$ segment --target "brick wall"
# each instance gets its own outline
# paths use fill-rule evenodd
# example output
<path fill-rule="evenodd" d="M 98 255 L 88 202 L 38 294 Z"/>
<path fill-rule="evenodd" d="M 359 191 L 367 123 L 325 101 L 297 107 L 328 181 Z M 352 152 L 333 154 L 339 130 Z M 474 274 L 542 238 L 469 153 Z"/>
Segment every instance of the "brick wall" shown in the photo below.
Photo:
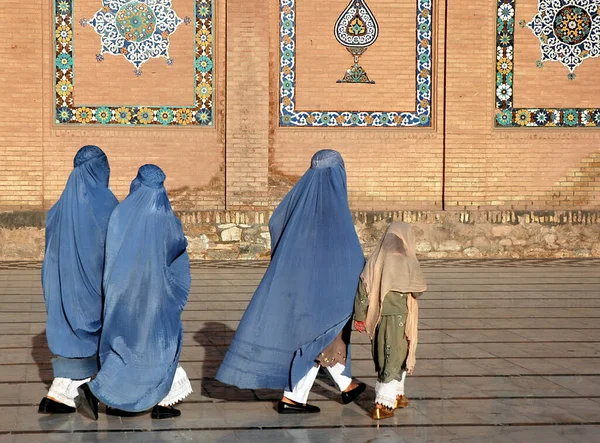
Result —
<path fill-rule="evenodd" d="M 278 0 L 215 1 L 215 128 L 142 128 L 62 126 L 53 124 L 54 83 L 51 2 L 31 1 L 0 10 L 0 18 L 5 30 L 0 49 L 0 210 L 47 210 L 59 196 L 71 167 L 73 154 L 83 144 L 98 144 L 109 154 L 112 170 L 111 186 L 122 199 L 140 163 L 155 162 L 165 169 L 175 208 L 182 210 L 262 210 L 272 207 L 307 168 L 312 154 L 320 148 L 334 148 L 342 151 L 347 164 L 351 205 L 355 210 L 414 210 L 467 209 L 563 210 L 600 208 L 600 129 L 519 128 L 495 129 L 496 2 L 476 1 L 433 1 L 434 19 L 433 116 L 430 128 L 285 128 L 279 126 L 279 4 Z M 333 21 L 346 6 L 348 0 L 300 0 L 297 23 L 298 107 L 317 110 L 327 106 L 357 110 L 405 110 L 414 101 L 415 63 L 415 5 L 389 0 L 367 1 L 380 23 L 380 38 L 360 60 L 376 85 L 341 85 L 334 83 L 351 64 L 351 57 L 333 38 Z M 534 65 L 540 49 L 530 30 L 515 26 L 515 106 L 600 107 L 600 89 L 594 75 L 600 67 L 600 59 L 586 60 L 577 70 L 576 81 L 567 80 L 565 67 L 548 63 L 541 70 Z M 117 73 L 111 83 L 104 80 L 111 75 L 111 61 L 107 57 L 100 72 L 95 62 L 77 64 L 78 74 L 86 79 L 88 94 L 111 97 L 118 93 L 117 88 L 131 88 L 136 80 Z M 147 90 L 150 97 L 164 97 L 172 89 L 174 101 L 189 85 L 177 76 L 155 82 L 170 71 L 149 64 L 146 72 L 159 77 Z M 535 0 L 517 0 L 516 22 L 531 18 L 537 8 Z M 80 10 L 97 10 L 96 0 L 74 0 Z M 76 41 L 89 44 L 93 35 L 77 27 Z M 183 7 L 188 8 L 192 0 L 177 0 Z M 179 58 L 185 63 L 185 46 Z"/>
<path fill-rule="evenodd" d="M 43 1 L 33 0 L 14 8 L 1 7 L 0 18 L 6 36 L 0 42 L 0 57 L 3 61 L 0 70 L 0 143 L 0 207 L 11 208 L 37 209 L 41 207 L 43 196 L 43 160 L 42 89 L 44 81 L 42 71 L 44 47 L 41 40 L 45 28 L 42 24 L 41 9 L 45 8 Z M 28 17 L 27 26 L 23 26 L 22 17 Z"/>
<path fill-rule="evenodd" d="M 497 11 L 495 2 L 460 2 L 451 2 L 448 12 L 447 93 L 446 209 L 467 207 L 533 209 L 568 208 L 598 208 L 600 204 L 600 181 L 598 177 L 598 156 L 600 152 L 600 130 L 596 128 L 567 129 L 553 128 L 525 128 L 495 129 L 493 125 L 494 118 L 496 31 Z M 558 63 L 549 63 L 542 69 L 536 67 L 536 60 L 541 58 L 539 43 L 528 28 L 522 28 L 518 23 L 522 20 L 530 21 L 537 9 L 537 2 L 516 0 L 514 96 L 516 106 L 552 106 L 573 107 L 600 106 L 600 90 L 589 83 L 600 67 L 600 59 L 586 60 L 577 70 L 578 77 L 574 82 L 567 79 L 568 70 Z"/>
<path fill-rule="evenodd" d="M 259 207 L 267 205 L 269 114 L 269 37 L 267 25 L 269 15 L 264 0 L 227 1 L 227 156 L 227 203 L 229 207 L 245 208 L 255 206 Z"/>
<path fill-rule="evenodd" d="M 158 163 L 167 173 L 167 184 L 176 206 L 182 209 L 225 209 L 225 63 L 226 57 L 225 2 L 217 2 L 215 9 L 215 127 L 192 128 L 68 126 L 54 124 L 54 96 L 53 17 L 52 2 L 35 1 L 0 10 L 0 20 L 6 29 L 5 37 L 0 44 L 0 54 L 4 61 L 0 70 L 0 110 L 3 116 L 0 121 L 0 210 L 49 209 L 61 193 L 77 150 L 85 144 L 97 144 L 108 154 L 111 167 L 111 186 L 119 198 L 124 198 L 139 166 L 145 163 Z M 85 99 L 112 100 L 136 86 L 136 79 L 131 65 L 117 58 L 112 66 L 107 55 L 101 71 L 96 73 L 97 61 L 77 64 L 76 78 L 86 78 L 81 90 Z M 150 83 L 145 93 L 151 95 L 154 90 L 161 100 L 169 96 L 168 91 L 180 85 L 191 104 L 194 98 L 192 79 L 176 76 L 166 81 Z M 93 53 L 93 48 L 85 48 L 86 38 L 97 39 L 93 30 L 75 24 L 75 53 L 81 43 L 83 52 Z M 75 0 L 74 21 L 80 20 L 79 9 L 87 10 L 87 17 L 97 9 L 99 2 L 91 0 Z M 165 65 L 165 59 L 150 61 L 144 69 L 146 77 L 154 77 Z M 193 12 L 193 3 L 186 0 L 176 0 L 185 3 Z M 194 35 L 188 31 L 189 36 L 182 34 L 189 41 Z M 185 63 L 185 54 L 181 54 L 180 61 Z M 101 84 L 93 91 L 94 81 Z M 175 97 L 175 106 L 182 98 Z"/>
<path fill-rule="evenodd" d="M 271 174 L 276 179 L 271 193 L 273 201 L 277 201 L 286 190 L 285 177 L 292 181 L 307 169 L 312 154 L 318 149 L 331 148 L 339 150 L 344 156 L 347 168 L 351 204 L 355 209 L 374 210 L 417 208 L 433 209 L 442 207 L 443 141 L 443 72 L 441 63 L 434 65 L 433 108 L 433 123 L 431 128 L 278 128 L 279 84 L 278 78 L 279 52 L 275 49 L 271 54 L 271 64 L 274 74 L 271 78 L 272 109 L 271 113 L 272 133 L 270 160 Z M 391 0 L 369 1 L 368 3 L 380 25 L 380 36 L 374 45 L 367 50 L 360 62 L 376 85 L 352 85 L 335 83 L 352 63 L 352 56 L 333 38 L 333 24 L 349 2 L 342 0 L 335 0 L 327 3 L 312 0 L 297 2 L 297 105 L 299 110 L 374 111 L 407 111 L 415 109 L 416 11 L 415 4 L 400 4 Z M 271 9 L 271 46 L 279 45 L 279 10 L 277 2 L 269 2 Z M 434 20 L 434 58 L 443 53 L 443 20 Z M 437 10 L 436 17 L 443 17 L 443 11 Z M 401 28 L 397 33 L 394 24 Z"/>

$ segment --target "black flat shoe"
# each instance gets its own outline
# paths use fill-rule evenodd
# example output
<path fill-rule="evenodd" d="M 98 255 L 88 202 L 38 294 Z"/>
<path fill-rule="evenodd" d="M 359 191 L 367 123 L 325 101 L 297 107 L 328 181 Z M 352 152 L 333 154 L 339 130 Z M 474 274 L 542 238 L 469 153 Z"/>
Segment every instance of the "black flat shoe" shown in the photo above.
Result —
<path fill-rule="evenodd" d="M 64 404 L 53 400 L 46 397 L 44 397 L 39 404 L 38 413 L 43 414 L 63 414 L 72 413 L 76 412 L 76 409 Z"/>
<path fill-rule="evenodd" d="M 281 401 L 279 401 L 277 407 L 277 412 L 281 414 L 288 414 L 311 413 L 320 413 L 320 408 L 309 404 L 303 405 L 298 403 L 292 404 Z"/>
<path fill-rule="evenodd" d="M 94 396 L 89 387 L 88 382 L 78 387 L 78 391 L 79 395 L 75 399 L 76 406 L 78 411 L 83 415 L 94 420 L 98 420 L 98 399 Z"/>
<path fill-rule="evenodd" d="M 358 396 L 364 392 L 366 388 L 366 387 L 365 383 L 359 383 L 358 386 L 350 391 L 346 392 L 342 392 L 341 396 L 343 404 L 348 404 L 356 400 Z"/>
<path fill-rule="evenodd" d="M 166 407 L 157 405 L 152 409 L 151 418 L 156 420 L 178 417 L 181 415 L 181 411 L 172 407 Z"/>
<path fill-rule="evenodd" d="M 107 405 L 106 410 L 106 414 L 111 416 L 128 417 L 134 417 L 143 414 L 143 412 L 134 412 L 126 411 L 115 408 L 109 407 Z"/>

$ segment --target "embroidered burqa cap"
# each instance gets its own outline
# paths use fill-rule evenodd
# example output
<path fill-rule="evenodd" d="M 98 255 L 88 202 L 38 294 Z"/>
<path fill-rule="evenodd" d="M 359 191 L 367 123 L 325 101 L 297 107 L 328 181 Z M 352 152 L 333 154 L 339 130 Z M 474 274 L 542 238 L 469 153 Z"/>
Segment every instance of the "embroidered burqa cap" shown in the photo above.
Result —
<path fill-rule="evenodd" d="M 76 154 L 74 158 L 74 167 L 78 167 L 91 160 L 99 158 L 106 158 L 105 153 L 98 147 L 94 145 L 88 145 L 81 148 Z"/>

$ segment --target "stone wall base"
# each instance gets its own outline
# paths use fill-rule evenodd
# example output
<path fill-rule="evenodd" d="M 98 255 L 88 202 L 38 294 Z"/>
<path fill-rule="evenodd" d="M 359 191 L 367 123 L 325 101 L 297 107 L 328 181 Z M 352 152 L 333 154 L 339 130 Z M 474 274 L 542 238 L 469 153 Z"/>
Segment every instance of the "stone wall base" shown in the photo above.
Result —
<path fill-rule="evenodd" d="M 419 257 L 426 258 L 548 258 L 600 257 L 600 211 L 391 211 L 387 212 L 353 212 L 356 229 L 367 256 L 371 252 L 389 223 L 395 220 L 401 220 L 412 224 L 417 236 Z M 189 243 L 188 251 L 192 259 L 236 260 L 241 259 L 265 259 L 269 257 L 271 247 L 268 226 L 271 211 L 187 211 L 177 213 L 182 220 Z M 13 213 L 0 213 L 0 261 L 21 260 L 42 260 L 44 241 L 43 214 Z"/>

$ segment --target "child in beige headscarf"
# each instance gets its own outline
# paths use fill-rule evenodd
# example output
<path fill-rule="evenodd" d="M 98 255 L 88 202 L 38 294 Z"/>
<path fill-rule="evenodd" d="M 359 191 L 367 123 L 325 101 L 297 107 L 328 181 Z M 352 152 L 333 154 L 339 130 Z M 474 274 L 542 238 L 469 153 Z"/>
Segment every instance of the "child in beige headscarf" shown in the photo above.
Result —
<path fill-rule="evenodd" d="M 372 353 L 377 372 L 375 407 L 370 415 L 376 420 L 394 416 L 394 409 L 408 406 L 409 401 L 404 394 L 404 381 L 406 373 L 413 374 L 416 358 L 418 311 L 417 299 L 426 289 L 426 283 L 416 256 L 416 240 L 412 228 L 405 222 L 394 222 L 388 228 L 379 244 L 367 262 L 361 276 L 361 280 L 355 301 L 355 327 L 360 332 L 367 331 L 372 341 Z"/>

